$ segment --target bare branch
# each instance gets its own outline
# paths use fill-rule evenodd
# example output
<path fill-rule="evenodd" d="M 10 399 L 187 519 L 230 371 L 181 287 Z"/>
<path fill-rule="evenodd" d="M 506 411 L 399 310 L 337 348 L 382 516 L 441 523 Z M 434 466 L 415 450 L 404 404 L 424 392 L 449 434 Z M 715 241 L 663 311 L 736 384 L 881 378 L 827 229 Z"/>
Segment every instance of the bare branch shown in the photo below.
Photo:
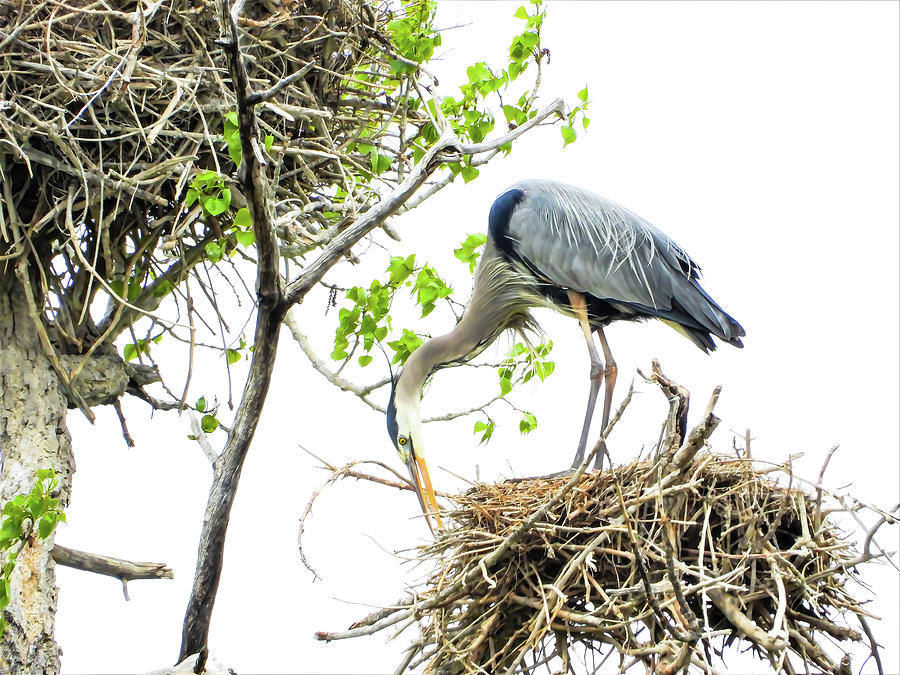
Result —
<path fill-rule="evenodd" d="M 56 544 L 52 551 L 52 557 L 57 564 L 92 573 L 114 577 L 123 581 L 128 581 L 144 579 L 174 579 L 173 570 L 163 563 L 141 562 L 136 562 L 75 550 Z"/>
<path fill-rule="evenodd" d="M 278 269 L 278 250 L 269 208 L 269 189 L 263 167 L 253 161 L 253 142 L 259 135 L 256 117 L 247 99 L 250 93 L 247 72 L 240 52 L 239 33 L 234 14 L 228 11 L 228 0 L 223 0 L 223 12 L 231 17 L 227 27 L 230 35 L 228 58 L 238 104 L 239 130 L 243 152 L 242 186 L 250 204 L 257 247 L 257 281 L 258 309 L 250 371 L 228 440 L 222 453 L 215 461 L 213 479 L 199 543 L 197 566 L 191 595 L 186 612 L 179 661 L 206 647 L 210 623 L 223 561 L 225 536 L 243 462 L 250 447 L 265 400 L 274 366 L 280 326 L 286 306 L 282 303 Z"/>
<path fill-rule="evenodd" d="M 390 382 L 390 377 L 383 378 L 375 383 L 361 387 L 342 377 L 328 368 L 325 361 L 315 353 L 307 337 L 300 329 L 296 322 L 291 308 L 286 314 L 283 322 L 289 329 L 295 341 L 307 357 L 314 369 L 322 375 L 330 382 L 343 391 L 348 391 L 354 394 L 364 401 L 367 405 L 375 410 L 383 413 L 384 409 L 368 399 L 366 395 Z"/>

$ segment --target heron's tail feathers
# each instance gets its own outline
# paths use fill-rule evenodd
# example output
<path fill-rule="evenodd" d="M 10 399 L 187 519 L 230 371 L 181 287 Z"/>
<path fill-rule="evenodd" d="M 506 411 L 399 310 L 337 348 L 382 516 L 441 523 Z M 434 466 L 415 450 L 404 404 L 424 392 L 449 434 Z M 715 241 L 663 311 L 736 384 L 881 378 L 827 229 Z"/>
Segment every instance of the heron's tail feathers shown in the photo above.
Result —
<path fill-rule="evenodd" d="M 716 346 L 708 332 L 692 327 L 687 327 L 675 321 L 666 319 L 659 319 L 664 323 L 668 325 L 675 330 L 691 341 L 706 353 L 716 349 Z"/>
<path fill-rule="evenodd" d="M 665 318 L 670 325 L 674 323 L 680 324 L 678 330 L 705 351 L 715 350 L 715 344 L 712 340 L 712 335 L 740 349 L 743 345 L 740 338 L 746 334 L 742 326 L 719 306 L 696 282 L 692 280 L 690 292 L 676 294 L 681 297 L 673 298 L 671 315 Z"/>

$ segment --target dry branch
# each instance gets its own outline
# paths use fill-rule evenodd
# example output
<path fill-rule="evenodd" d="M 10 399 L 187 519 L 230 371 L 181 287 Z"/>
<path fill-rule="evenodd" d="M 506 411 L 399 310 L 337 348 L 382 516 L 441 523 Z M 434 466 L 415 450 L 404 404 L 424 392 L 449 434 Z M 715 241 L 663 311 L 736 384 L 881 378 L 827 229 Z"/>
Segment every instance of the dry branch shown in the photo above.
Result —
<path fill-rule="evenodd" d="M 123 581 L 128 581 L 146 579 L 174 579 L 173 571 L 164 563 L 142 562 L 136 562 L 75 550 L 56 544 L 52 552 L 54 561 L 58 564 L 88 572 L 114 577 Z"/>

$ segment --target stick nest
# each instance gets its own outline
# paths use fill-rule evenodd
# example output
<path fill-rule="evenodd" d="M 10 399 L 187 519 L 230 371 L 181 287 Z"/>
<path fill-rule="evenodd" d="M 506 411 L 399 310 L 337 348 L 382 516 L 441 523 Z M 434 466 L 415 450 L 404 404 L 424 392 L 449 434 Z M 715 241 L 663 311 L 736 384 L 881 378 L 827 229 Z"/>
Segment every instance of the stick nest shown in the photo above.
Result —
<path fill-rule="evenodd" d="M 162 234 L 166 250 L 201 244 L 220 238 L 231 223 L 231 211 L 210 219 L 198 208 L 184 209 L 184 194 L 193 176 L 210 169 L 227 177 L 236 169 L 223 140 L 225 116 L 236 109 L 219 2 L 211 0 L 162 0 L 152 3 L 127 0 L 111 3 L 76 0 L 0 0 L 0 179 L 0 253 L 12 257 L 29 251 L 28 238 L 41 256 L 58 241 L 99 238 L 99 254 L 89 252 L 97 271 L 108 276 L 120 272 L 134 250 L 151 252 Z M 257 110 L 268 154 L 279 161 L 274 181 L 277 232 L 284 251 L 298 255 L 321 244 L 326 231 L 370 206 L 375 194 L 358 186 L 353 174 L 370 171 L 370 157 L 350 148 L 361 133 L 376 147 L 389 121 L 406 109 L 383 94 L 389 90 L 391 46 L 383 25 L 391 18 L 386 9 L 353 0 L 302 2 L 298 0 L 263 0 L 246 4 L 238 23 L 251 88 L 267 95 Z M 229 180 L 234 207 L 246 205 L 237 184 Z M 380 177 L 388 186 L 397 180 L 398 163 Z M 140 259 L 136 267 L 146 270 L 151 263 Z M 413 125 L 419 117 L 413 112 L 407 119 Z M 340 189 L 348 196 L 335 199 Z"/>
<path fill-rule="evenodd" d="M 371 634 L 392 626 L 418 625 L 419 637 L 407 650 L 397 673 L 423 665 L 428 673 L 516 673 L 546 667 L 548 672 L 595 672 L 613 655 L 617 671 L 714 673 L 732 644 L 769 662 L 774 672 L 850 674 L 852 643 L 865 643 L 881 672 L 881 661 L 861 602 L 852 595 L 848 581 L 861 582 L 856 568 L 863 562 L 889 556 L 872 539 L 881 525 L 898 522 L 890 513 L 823 488 L 822 476 L 833 452 L 828 454 L 817 482 L 805 482 L 793 475 L 791 464 L 761 464 L 750 458 L 749 447 L 728 457 L 703 448 L 719 421 L 712 412 L 719 394 L 717 387 L 700 423 L 686 434 L 689 392 L 664 376 L 654 361 L 652 378 L 669 400 L 669 412 L 656 456 L 602 472 L 583 473 L 590 456 L 574 474 L 477 485 L 455 497 L 433 544 L 417 549 L 417 558 L 433 570 L 413 597 L 366 617 L 345 632 L 317 634 L 318 639 L 331 640 Z M 840 512 L 856 521 L 865 537 L 860 553 L 828 515 Z M 607 430 L 617 422 L 631 397 L 631 390 Z M 878 516 L 873 525 L 865 526 L 860 513 Z M 812 493 L 796 487 L 802 483 L 813 486 Z"/>
<path fill-rule="evenodd" d="M 664 461 L 637 461 L 614 471 L 582 476 L 550 509 L 545 508 L 563 491 L 569 477 L 478 485 L 454 499 L 450 528 L 420 554 L 436 564 L 419 605 L 441 597 L 423 616 L 418 651 L 430 670 L 442 672 L 500 672 L 533 667 L 553 654 L 566 662 L 578 651 L 587 665 L 618 652 L 622 669 L 643 661 L 654 672 L 674 672 L 705 659 L 740 637 L 758 654 L 778 664 L 785 649 L 828 673 L 841 672 L 820 644 L 822 637 L 860 641 L 863 637 L 841 620 L 847 613 L 864 613 L 845 585 L 856 556 L 838 530 L 823 517 L 815 496 L 780 485 L 757 471 L 750 460 L 703 453 L 660 492 L 661 479 L 668 474 Z M 499 560 L 488 568 L 480 561 L 508 542 Z M 545 513 L 528 527 L 522 524 L 543 509 Z M 445 598 L 442 590 L 456 587 L 460 590 Z"/>

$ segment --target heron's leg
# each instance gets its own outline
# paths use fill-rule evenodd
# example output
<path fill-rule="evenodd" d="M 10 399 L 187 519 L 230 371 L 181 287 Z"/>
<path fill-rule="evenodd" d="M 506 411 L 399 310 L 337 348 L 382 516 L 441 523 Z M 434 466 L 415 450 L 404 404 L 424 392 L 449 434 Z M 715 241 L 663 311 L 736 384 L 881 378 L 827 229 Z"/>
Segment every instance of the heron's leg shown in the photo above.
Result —
<path fill-rule="evenodd" d="M 602 363 L 593 340 L 591 327 L 588 319 L 586 301 L 584 294 L 569 290 L 568 295 L 571 306 L 575 312 L 584 334 L 591 360 L 590 379 L 590 389 L 587 407 L 581 436 L 574 460 L 571 468 L 577 468 L 583 461 L 589 431 L 598 393 L 604 372 Z"/>
<path fill-rule="evenodd" d="M 604 373 L 605 384 L 604 391 L 604 399 L 601 430 L 601 433 L 605 431 L 609 420 L 613 392 L 617 376 L 617 366 L 613 358 L 602 327 L 597 329 L 597 332 L 606 362 Z M 603 465 L 604 455 L 608 454 L 604 443 L 603 447 L 599 450 L 595 459 L 595 469 L 602 471 Z"/>

